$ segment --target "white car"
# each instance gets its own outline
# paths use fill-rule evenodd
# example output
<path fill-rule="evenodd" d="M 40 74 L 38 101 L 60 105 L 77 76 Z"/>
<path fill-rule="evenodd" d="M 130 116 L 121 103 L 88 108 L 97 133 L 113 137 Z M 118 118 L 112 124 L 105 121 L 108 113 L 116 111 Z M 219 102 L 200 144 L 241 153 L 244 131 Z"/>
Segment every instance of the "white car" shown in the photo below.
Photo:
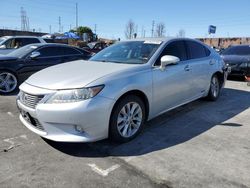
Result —
<path fill-rule="evenodd" d="M 98 53 L 88 61 L 75 61 L 51 67 L 43 70 L 33 75 L 24 83 L 20 87 L 20 92 L 17 99 L 17 104 L 20 111 L 20 120 L 28 129 L 41 136 L 48 139 L 61 142 L 90 142 L 104 139 L 109 137 L 116 141 L 123 142 L 129 141 L 139 134 L 143 127 L 146 121 L 151 119 L 167 111 L 200 98 L 205 97 L 214 101 L 219 97 L 220 91 L 224 84 L 227 75 L 225 65 L 221 58 L 213 49 L 198 41 L 190 39 L 172 38 L 166 38 L 164 39 L 139 39 L 120 42 L 109 47 Z"/>
<path fill-rule="evenodd" d="M 6 55 L 7 54 L 19 48 L 29 44 L 38 43 L 46 43 L 46 42 L 43 38 L 39 37 L 31 36 L 3 36 L 5 37 L 0 37 L 0 54 Z"/>

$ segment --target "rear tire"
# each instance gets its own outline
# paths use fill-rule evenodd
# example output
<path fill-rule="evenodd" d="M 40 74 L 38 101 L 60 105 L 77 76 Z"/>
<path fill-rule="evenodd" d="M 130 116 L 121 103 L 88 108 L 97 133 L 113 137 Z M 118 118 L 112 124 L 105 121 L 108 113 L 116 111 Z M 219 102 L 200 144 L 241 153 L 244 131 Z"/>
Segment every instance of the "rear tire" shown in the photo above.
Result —
<path fill-rule="evenodd" d="M 110 120 L 109 135 L 112 140 L 118 142 L 127 142 L 131 140 L 137 136 L 141 131 L 145 122 L 146 113 L 145 106 L 143 102 L 139 97 L 131 95 L 127 96 L 126 96 L 119 101 L 115 106 L 112 112 Z"/>
<path fill-rule="evenodd" d="M 221 87 L 221 85 L 217 75 L 213 75 L 211 79 L 209 92 L 206 98 L 211 101 L 215 101 L 219 98 Z"/>

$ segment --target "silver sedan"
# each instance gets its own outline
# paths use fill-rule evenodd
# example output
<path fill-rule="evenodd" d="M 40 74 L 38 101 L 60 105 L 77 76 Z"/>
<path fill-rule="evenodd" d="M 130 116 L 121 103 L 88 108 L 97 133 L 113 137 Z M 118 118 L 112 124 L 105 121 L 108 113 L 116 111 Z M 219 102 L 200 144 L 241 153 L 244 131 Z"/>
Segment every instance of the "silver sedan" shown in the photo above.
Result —
<path fill-rule="evenodd" d="M 109 47 L 98 53 L 88 61 L 75 61 L 51 67 L 43 70 L 33 75 L 20 86 L 20 92 L 17 98 L 17 104 L 20 111 L 20 120 L 30 130 L 45 138 L 56 141 L 67 142 L 90 142 L 104 139 L 109 137 L 114 140 L 120 142 L 126 142 L 137 136 L 141 131 L 146 121 L 151 119 L 167 111 L 200 98 L 205 97 L 210 100 L 215 101 L 219 96 L 221 88 L 223 87 L 226 75 L 224 63 L 218 54 L 212 49 L 200 42 L 192 39 L 172 38 L 165 38 L 163 39 L 139 39 L 120 42 Z"/>

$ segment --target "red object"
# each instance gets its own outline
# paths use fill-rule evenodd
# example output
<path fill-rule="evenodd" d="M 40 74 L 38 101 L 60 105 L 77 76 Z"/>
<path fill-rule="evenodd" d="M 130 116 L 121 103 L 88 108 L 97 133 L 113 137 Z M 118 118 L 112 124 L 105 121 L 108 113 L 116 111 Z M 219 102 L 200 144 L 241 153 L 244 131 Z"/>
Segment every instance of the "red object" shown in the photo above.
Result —
<path fill-rule="evenodd" d="M 245 76 L 246 81 L 250 82 L 250 76 Z"/>

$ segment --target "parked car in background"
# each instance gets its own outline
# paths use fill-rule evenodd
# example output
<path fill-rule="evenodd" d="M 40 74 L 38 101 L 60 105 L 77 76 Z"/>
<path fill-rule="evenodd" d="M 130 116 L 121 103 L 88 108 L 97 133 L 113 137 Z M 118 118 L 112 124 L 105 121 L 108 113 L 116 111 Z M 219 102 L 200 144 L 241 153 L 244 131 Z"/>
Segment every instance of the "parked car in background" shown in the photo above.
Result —
<path fill-rule="evenodd" d="M 250 72 L 250 45 L 238 45 L 236 46 L 232 46 L 224 50 L 221 54 L 221 56 L 225 62 L 227 64 L 231 67 L 231 71 L 230 75 L 242 76 L 246 76 L 246 74 Z"/>
<path fill-rule="evenodd" d="M 29 44 L 38 43 L 46 43 L 46 42 L 43 38 L 39 37 L 31 36 L 5 36 L 0 38 L 0 54 L 7 54 L 19 48 Z"/>
<path fill-rule="evenodd" d="M 103 42 L 94 42 L 86 44 L 89 46 L 84 48 L 85 49 L 93 53 L 97 53 L 107 47 L 109 46 L 105 43 Z"/>
<path fill-rule="evenodd" d="M 51 67 L 43 70 L 33 75 L 20 86 L 20 92 L 17 99 L 17 105 L 21 112 L 20 119 L 25 126 L 32 131 L 45 138 L 56 141 L 67 142 L 91 142 L 109 137 L 118 142 L 126 142 L 132 139 L 140 133 L 146 121 L 151 119 L 167 111 L 202 97 L 206 97 L 213 101 L 217 100 L 224 83 L 227 74 L 224 63 L 220 56 L 212 49 L 200 42 L 192 39 L 170 38 L 164 39 L 137 39 L 130 41 L 119 42 L 103 50 L 94 56 L 88 61 L 76 61 Z"/>
<path fill-rule="evenodd" d="M 33 73 L 45 68 L 51 66 L 66 62 L 82 59 L 86 59 L 90 58 L 90 53 L 82 49 L 66 45 L 60 44 L 31 44 L 18 49 L 12 52 L 7 55 L 0 56 L 0 94 L 4 94 L 13 92 L 18 86 L 22 82 L 29 77 Z M 57 74 L 55 71 L 55 75 Z"/>

